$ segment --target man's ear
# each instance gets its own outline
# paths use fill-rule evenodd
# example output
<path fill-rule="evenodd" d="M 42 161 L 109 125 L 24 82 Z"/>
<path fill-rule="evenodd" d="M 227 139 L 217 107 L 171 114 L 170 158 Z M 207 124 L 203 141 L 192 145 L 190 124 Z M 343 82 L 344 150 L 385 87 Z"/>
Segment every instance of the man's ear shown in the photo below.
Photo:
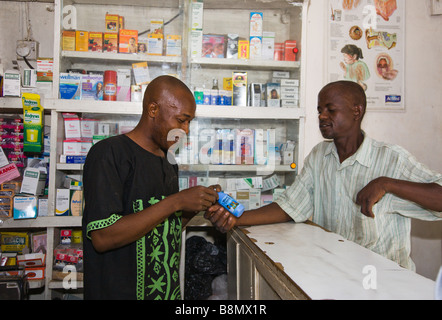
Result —
<path fill-rule="evenodd" d="M 355 120 L 360 121 L 362 120 L 365 111 L 363 106 L 361 105 L 355 105 L 353 108 L 354 118 Z"/>
<path fill-rule="evenodd" d="M 148 114 L 149 117 L 154 118 L 156 117 L 159 111 L 159 105 L 155 102 L 151 102 L 148 106 L 147 108 Z"/>

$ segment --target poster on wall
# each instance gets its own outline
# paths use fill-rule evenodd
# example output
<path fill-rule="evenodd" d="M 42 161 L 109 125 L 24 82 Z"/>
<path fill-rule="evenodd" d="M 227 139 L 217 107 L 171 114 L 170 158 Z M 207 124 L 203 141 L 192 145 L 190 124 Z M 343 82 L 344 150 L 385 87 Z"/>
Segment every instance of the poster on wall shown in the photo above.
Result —
<path fill-rule="evenodd" d="M 328 38 L 327 68 L 328 82 L 347 80 L 357 82 L 365 90 L 367 97 L 367 110 L 405 110 L 405 92 L 404 85 L 405 61 L 404 56 L 405 42 L 405 0 L 328 0 Z"/>

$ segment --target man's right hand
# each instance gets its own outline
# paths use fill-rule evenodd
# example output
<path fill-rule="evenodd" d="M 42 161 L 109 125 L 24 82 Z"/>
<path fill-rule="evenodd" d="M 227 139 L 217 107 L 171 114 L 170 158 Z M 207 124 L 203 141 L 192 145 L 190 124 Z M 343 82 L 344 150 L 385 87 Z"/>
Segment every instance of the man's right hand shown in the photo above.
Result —
<path fill-rule="evenodd" d="M 236 224 L 238 219 L 234 216 L 228 211 L 219 204 L 216 204 L 207 209 L 204 215 L 204 217 L 212 223 L 217 230 L 223 233 L 226 233 L 232 229 Z"/>

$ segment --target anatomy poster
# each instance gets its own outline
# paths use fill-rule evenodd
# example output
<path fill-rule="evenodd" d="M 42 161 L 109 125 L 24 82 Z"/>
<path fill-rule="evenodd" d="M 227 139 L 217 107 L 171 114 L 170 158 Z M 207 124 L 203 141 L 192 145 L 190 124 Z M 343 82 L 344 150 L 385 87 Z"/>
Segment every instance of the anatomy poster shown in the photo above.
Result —
<path fill-rule="evenodd" d="M 405 63 L 404 59 L 405 23 L 405 0 L 328 0 L 328 31 L 328 81 L 346 80 L 355 81 L 363 87 L 367 96 L 367 110 L 404 110 L 404 81 Z"/>

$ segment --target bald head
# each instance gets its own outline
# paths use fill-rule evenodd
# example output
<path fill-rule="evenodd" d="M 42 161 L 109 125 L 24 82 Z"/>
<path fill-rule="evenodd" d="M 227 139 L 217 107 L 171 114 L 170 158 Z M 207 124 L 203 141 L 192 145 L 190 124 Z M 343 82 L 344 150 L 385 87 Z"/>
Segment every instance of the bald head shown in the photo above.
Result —
<path fill-rule="evenodd" d="M 366 110 L 367 100 L 366 95 L 364 90 L 358 83 L 351 81 L 335 81 L 337 82 L 332 82 L 323 87 L 319 94 L 327 92 L 332 92 L 336 94 L 342 95 L 351 100 L 354 105 L 359 105 L 363 107 L 364 115 Z"/>
<path fill-rule="evenodd" d="M 172 76 L 163 75 L 156 78 L 150 82 L 146 89 L 143 100 L 143 112 L 149 104 L 153 102 L 161 104 L 162 103 L 173 98 L 177 99 L 178 98 L 193 97 L 193 95 L 189 88 L 180 80 Z"/>

